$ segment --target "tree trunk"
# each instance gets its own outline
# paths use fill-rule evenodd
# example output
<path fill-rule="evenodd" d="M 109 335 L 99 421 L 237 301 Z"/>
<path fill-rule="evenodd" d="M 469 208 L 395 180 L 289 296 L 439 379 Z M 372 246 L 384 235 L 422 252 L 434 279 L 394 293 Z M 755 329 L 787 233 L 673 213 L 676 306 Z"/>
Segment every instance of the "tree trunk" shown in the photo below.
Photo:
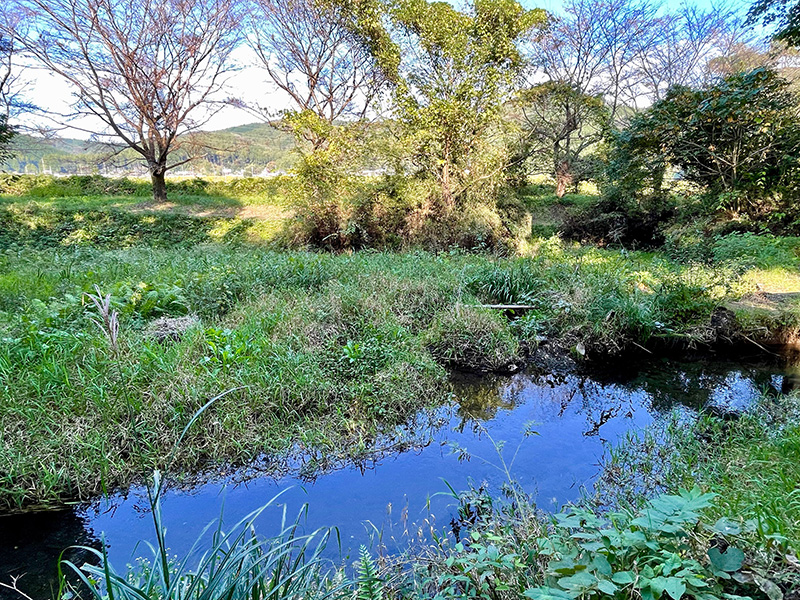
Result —
<path fill-rule="evenodd" d="M 561 199 L 565 194 L 569 185 L 573 182 L 573 178 L 569 170 L 569 165 L 567 161 L 561 161 L 556 168 L 556 196 Z"/>
<path fill-rule="evenodd" d="M 442 199 L 445 216 L 449 216 L 452 212 L 454 207 L 454 200 L 451 187 L 451 183 L 450 166 L 449 162 L 445 162 L 442 171 Z"/>
<path fill-rule="evenodd" d="M 167 196 L 165 176 L 166 171 L 161 165 L 150 169 L 153 188 L 153 200 L 158 203 L 167 202 Z"/>

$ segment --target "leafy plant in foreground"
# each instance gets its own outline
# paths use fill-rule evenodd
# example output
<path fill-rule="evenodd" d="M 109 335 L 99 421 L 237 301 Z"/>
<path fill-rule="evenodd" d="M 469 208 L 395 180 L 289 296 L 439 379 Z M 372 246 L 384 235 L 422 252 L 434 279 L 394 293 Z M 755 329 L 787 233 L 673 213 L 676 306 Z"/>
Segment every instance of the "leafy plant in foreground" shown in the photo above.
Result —
<path fill-rule="evenodd" d="M 379 574 L 378 569 L 367 548 L 362 545 L 359 550 L 359 560 L 357 564 L 358 578 L 358 583 L 356 596 L 357 600 L 384 600 L 385 596 L 384 583 Z"/>
<path fill-rule="evenodd" d="M 256 519 L 277 497 L 244 518 L 227 531 L 222 530 L 222 519 L 208 524 L 182 559 L 171 555 L 167 544 L 160 500 L 164 484 L 157 471 L 149 495 L 157 544 L 145 543 L 152 553 L 149 558 L 123 572 L 117 572 L 110 563 L 105 544 L 101 550 L 87 547 L 79 547 L 97 558 L 100 566 L 85 564 L 80 567 L 65 559 L 62 564 L 76 573 L 95 600 L 142 600 L 146 599 L 181 600 L 206 600 L 260 598 L 274 600 L 294 598 L 326 598 L 338 590 L 330 584 L 323 569 L 321 556 L 330 535 L 330 530 L 319 530 L 307 535 L 297 535 L 298 520 L 287 525 L 285 507 L 280 535 L 263 541 L 256 536 L 253 525 Z M 200 554 L 201 544 L 209 548 Z M 206 540 L 211 531 L 210 545 Z"/>
<path fill-rule="evenodd" d="M 555 516 L 553 536 L 538 539 L 539 553 L 549 557 L 543 585 L 526 590 L 523 594 L 533 600 L 616 597 L 639 597 L 645 600 L 695 598 L 706 600 L 739 598 L 725 592 L 724 584 L 743 566 L 744 554 L 740 549 L 727 545 L 723 536 L 732 531 L 726 520 L 721 520 L 707 532 L 701 526 L 701 511 L 711 506 L 714 495 L 695 488 L 691 491 L 683 490 L 677 495 L 661 495 L 652 500 L 637 514 L 625 512 L 612 513 L 606 521 L 587 509 L 571 508 Z M 705 549 L 712 534 L 720 543 L 719 547 Z"/>

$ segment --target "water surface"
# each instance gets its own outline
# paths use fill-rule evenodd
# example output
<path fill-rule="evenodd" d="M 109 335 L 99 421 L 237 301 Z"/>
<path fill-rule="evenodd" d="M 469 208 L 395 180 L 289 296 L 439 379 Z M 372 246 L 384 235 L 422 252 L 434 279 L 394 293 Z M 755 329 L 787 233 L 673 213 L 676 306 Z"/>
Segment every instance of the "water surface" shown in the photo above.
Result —
<path fill-rule="evenodd" d="M 205 526 L 223 513 L 224 522 L 232 524 L 281 493 L 279 500 L 258 519 L 258 532 L 268 535 L 278 532 L 284 506 L 290 517 L 309 507 L 303 522 L 306 530 L 337 526 L 342 547 L 330 546 L 330 559 L 341 562 L 354 554 L 362 544 L 394 553 L 425 537 L 429 529 L 448 530 L 456 508 L 449 490 L 481 486 L 497 491 L 511 475 L 544 509 L 556 509 L 590 491 L 606 448 L 620 441 L 629 431 L 639 429 L 678 410 L 688 416 L 707 406 L 721 412 L 743 409 L 764 393 L 776 395 L 795 385 L 796 373 L 782 361 L 756 361 L 661 360 L 605 368 L 597 373 L 578 375 L 547 375 L 521 374 L 512 377 L 482 378 L 459 377 L 453 382 L 459 404 L 416 416 L 400 435 L 405 451 L 388 451 L 367 464 L 346 466 L 311 479 L 298 473 L 278 478 L 262 476 L 237 485 L 228 480 L 210 482 L 190 490 L 170 489 L 162 500 L 169 546 L 177 554 L 187 551 Z M 0 518 L 0 580 L 27 572 L 19 586 L 36 598 L 46 596 L 60 551 L 73 543 L 100 547 L 102 539 L 117 569 L 135 560 L 133 553 L 140 540 L 154 540 L 146 490 L 134 487 L 128 492 L 56 512 Z"/>

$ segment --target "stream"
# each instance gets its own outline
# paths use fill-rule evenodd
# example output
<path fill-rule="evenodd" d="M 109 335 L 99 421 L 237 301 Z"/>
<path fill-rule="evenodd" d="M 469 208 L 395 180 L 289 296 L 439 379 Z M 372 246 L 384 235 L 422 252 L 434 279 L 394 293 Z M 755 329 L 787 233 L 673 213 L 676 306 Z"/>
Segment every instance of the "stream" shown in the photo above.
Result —
<path fill-rule="evenodd" d="M 188 489 L 168 489 L 162 505 L 169 546 L 175 555 L 187 551 L 205 526 L 222 515 L 225 523 L 232 524 L 282 493 L 257 521 L 257 532 L 269 535 L 278 532 L 283 505 L 291 519 L 307 504 L 304 530 L 337 526 L 342 545 L 330 544 L 330 558 L 337 562 L 351 560 L 361 544 L 390 553 L 429 539 L 430 530 L 448 530 L 456 508 L 450 488 L 460 491 L 483 485 L 496 494 L 510 474 L 546 510 L 553 510 L 591 491 L 607 448 L 621 441 L 629 431 L 640 429 L 677 410 L 689 417 L 705 406 L 724 413 L 744 409 L 764 393 L 776 395 L 798 387 L 797 370 L 785 359 L 765 359 L 763 355 L 735 360 L 651 360 L 637 364 L 615 365 L 584 374 L 556 375 L 520 374 L 508 377 L 455 377 L 456 405 L 417 415 L 398 436 L 407 440 L 401 451 L 388 449 L 368 464 L 348 465 L 312 478 L 302 476 L 302 467 L 281 478 L 261 476 L 238 483 L 235 475 Z M 56 564 L 61 550 L 76 543 L 100 548 L 103 541 L 117 570 L 134 561 L 138 541 L 155 539 L 145 488 L 133 487 L 128 492 L 54 511 L 0 517 L 0 582 L 24 573 L 18 585 L 36 600 L 48 597 L 55 580 Z M 0 598 L 15 597 L 0 589 Z"/>

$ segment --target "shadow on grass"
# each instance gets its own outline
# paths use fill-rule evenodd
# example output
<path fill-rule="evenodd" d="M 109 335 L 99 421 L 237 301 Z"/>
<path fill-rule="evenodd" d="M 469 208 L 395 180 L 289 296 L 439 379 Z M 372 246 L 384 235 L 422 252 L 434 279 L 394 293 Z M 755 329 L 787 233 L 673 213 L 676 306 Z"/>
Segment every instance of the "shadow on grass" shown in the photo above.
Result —
<path fill-rule="evenodd" d="M 118 210 L 89 210 L 79 211 L 64 209 L 42 210 L 29 207 L 21 209 L 0 208 L 0 220 L 4 225 L 0 232 L 0 248 L 15 245 L 38 248 L 49 248 L 79 246 L 90 246 L 107 249 L 124 248 L 141 245 L 156 247 L 182 247 L 205 243 L 232 243 L 252 241 L 251 230 L 257 231 L 257 222 L 249 219 L 200 217 L 168 213 L 149 213 Z"/>

